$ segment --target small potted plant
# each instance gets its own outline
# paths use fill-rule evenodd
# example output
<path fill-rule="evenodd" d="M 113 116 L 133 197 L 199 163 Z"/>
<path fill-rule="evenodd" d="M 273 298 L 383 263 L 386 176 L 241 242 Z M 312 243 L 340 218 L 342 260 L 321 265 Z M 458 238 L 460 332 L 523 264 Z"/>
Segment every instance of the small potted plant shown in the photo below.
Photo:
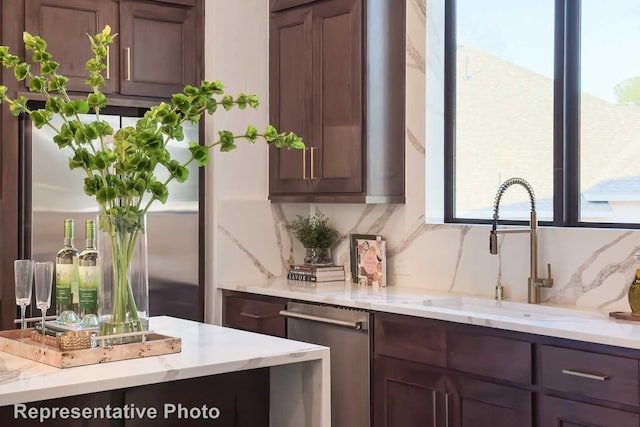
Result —
<path fill-rule="evenodd" d="M 298 215 L 296 220 L 286 223 L 286 228 L 291 231 L 296 238 L 300 241 L 305 248 L 304 264 L 319 266 L 332 264 L 331 250 L 341 237 L 340 233 L 328 223 L 329 220 L 323 212 L 316 208 L 315 214 L 305 217 Z"/>

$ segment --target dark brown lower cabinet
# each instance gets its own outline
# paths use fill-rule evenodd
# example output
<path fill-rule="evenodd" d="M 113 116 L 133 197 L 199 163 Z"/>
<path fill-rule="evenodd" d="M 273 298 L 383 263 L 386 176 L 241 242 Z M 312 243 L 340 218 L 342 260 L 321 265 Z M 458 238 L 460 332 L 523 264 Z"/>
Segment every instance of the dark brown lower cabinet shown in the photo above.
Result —
<path fill-rule="evenodd" d="M 538 404 L 539 419 L 538 426 L 543 427 L 637 427 L 640 425 L 640 414 L 633 413 L 612 409 L 590 404 L 575 402 L 569 400 L 548 396 L 541 396 Z"/>
<path fill-rule="evenodd" d="M 445 375 L 441 372 L 427 366 L 380 356 L 376 356 L 374 360 L 373 397 L 374 427 L 432 427 L 445 426 L 444 422 L 445 390 Z"/>
<path fill-rule="evenodd" d="M 447 404 L 453 421 L 445 425 L 449 427 L 477 427 L 481 426 L 494 427 L 532 427 L 532 392 L 511 387 L 463 377 L 454 378 L 454 393 L 449 395 Z"/>
<path fill-rule="evenodd" d="M 374 359 L 374 427 L 532 427 L 532 392 L 503 385 L 468 378 L 426 365 L 376 355 Z"/>
<path fill-rule="evenodd" d="M 148 411 L 150 407 L 155 409 L 157 416 L 151 418 L 147 416 L 137 416 L 127 419 L 107 419 L 102 417 L 86 419 L 50 419 L 42 423 L 37 419 L 16 418 L 14 405 L 0 407 L 0 426 L 30 427 L 46 425 L 72 427 L 159 427 L 190 426 L 239 427 L 269 427 L 269 369 L 254 370 L 166 382 L 137 387 L 43 401 L 26 404 L 26 412 L 31 408 L 47 408 L 51 411 L 55 408 L 91 408 L 128 408 Z"/>
<path fill-rule="evenodd" d="M 59 419 L 52 420 L 52 419 L 42 421 L 38 418 L 30 415 L 29 411 L 35 411 L 39 412 L 54 408 L 106 408 L 109 404 L 111 407 L 122 406 L 121 391 L 108 391 L 36 402 L 27 403 L 23 405 L 13 405 L 0 407 L 0 425 L 4 426 L 27 427 L 57 426 L 58 425 L 68 427 L 106 427 L 121 426 L 122 422 L 114 425 L 113 420 L 103 419 L 94 419 L 90 420 L 80 419 L 67 419 L 63 420 Z"/>
<path fill-rule="evenodd" d="M 124 427 L 160 426 L 164 427 L 179 426 L 254 427 L 269 427 L 269 369 L 259 369 L 250 371 L 155 384 L 126 390 L 124 394 L 124 404 L 139 407 L 154 407 L 163 412 L 163 419 L 153 423 L 143 420 L 133 420 L 125 422 Z"/>
<path fill-rule="evenodd" d="M 223 294 L 223 305 L 222 326 L 285 338 L 286 336 L 286 319 L 278 313 L 286 308 L 286 300 L 275 298 L 264 297 L 257 295 L 252 295 L 240 294 L 235 292 L 225 291 Z"/>

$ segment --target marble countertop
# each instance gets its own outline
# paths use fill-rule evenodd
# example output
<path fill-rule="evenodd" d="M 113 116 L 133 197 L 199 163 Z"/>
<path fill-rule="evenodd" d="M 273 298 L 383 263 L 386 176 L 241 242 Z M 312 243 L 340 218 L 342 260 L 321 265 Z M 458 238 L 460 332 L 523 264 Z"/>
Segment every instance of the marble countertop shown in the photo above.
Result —
<path fill-rule="evenodd" d="M 182 353 L 62 369 L 53 367 L 6 353 L 0 352 L 0 406 L 55 398 L 203 376 L 324 359 L 329 356 L 329 349 L 325 347 L 227 328 L 163 316 L 150 318 L 150 329 L 162 334 L 180 337 L 182 341 Z"/>
<path fill-rule="evenodd" d="M 289 280 L 283 278 L 219 283 L 217 288 L 297 300 L 327 304 L 455 322 L 588 342 L 636 349 L 640 349 L 640 323 L 611 319 L 607 312 L 575 307 L 563 307 L 545 304 L 529 304 L 525 302 L 497 301 L 489 298 L 469 296 L 419 288 L 399 287 L 376 288 L 355 286 L 347 282 L 329 282 L 317 284 Z"/>

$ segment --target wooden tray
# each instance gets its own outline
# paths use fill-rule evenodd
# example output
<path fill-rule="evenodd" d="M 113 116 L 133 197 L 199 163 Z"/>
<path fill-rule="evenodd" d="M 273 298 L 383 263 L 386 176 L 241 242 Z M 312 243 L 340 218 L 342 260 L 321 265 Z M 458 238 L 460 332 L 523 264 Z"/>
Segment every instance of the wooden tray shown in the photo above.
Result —
<path fill-rule="evenodd" d="M 622 320 L 636 321 L 640 321 L 640 315 L 635 315 L 630 312 L 626 312 L 616 311 L 614 312 L 610 312 L 609 315 L 610 317 Z"/>
<path fill-rule="evenodd" d="M 64 368 L 146 357 L 175 353 L 181 352 L 181 339 L 154 333 L 148 335 L 144 343 L 140 342 L 78 350 L 63 351 L 56 347 L 34 341 L 29 338 L 34 328 L 24 330 L 14 330 L 0 331 L 0 351 L 5 352 L 59 368 Z"/>

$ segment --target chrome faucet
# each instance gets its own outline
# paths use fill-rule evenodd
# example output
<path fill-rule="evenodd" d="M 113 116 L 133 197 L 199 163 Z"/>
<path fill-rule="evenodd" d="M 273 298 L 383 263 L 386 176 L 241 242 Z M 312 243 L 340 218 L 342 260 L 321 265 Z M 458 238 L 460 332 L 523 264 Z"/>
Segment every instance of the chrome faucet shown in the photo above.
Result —
<path fill-rule="evenodd" d="M 533 189 L 527 181 L 521 178 L 515 177 L 507 180 L 501 184 L 496 194 L 493 209 L 493 218 L 492 229 L 490 233 L 490 254 L 498 254 L 497 234 L 520 233 L 530 233 L 530 276 L 528 280 L 528 303 L 539 303 L 540 299 L 540 287 L 549 288 L 553 286 L 553 280 L 551 277 L 551 267 L 548 263 L 548 278 L 539 278 L 537 274 L 538 267 L 537 240 L 537 217 L 535 203 L 535 197 Z M 518 184 L 524 187 L 529 195 L 531 207 L 529 230 L 497 230 L 497 222 L 499 218 L 499 207 L 501 198 L 507 189 L 514 184 Z M 496 297 L 501 300 L 501 292 L 496 291 Z"/>

